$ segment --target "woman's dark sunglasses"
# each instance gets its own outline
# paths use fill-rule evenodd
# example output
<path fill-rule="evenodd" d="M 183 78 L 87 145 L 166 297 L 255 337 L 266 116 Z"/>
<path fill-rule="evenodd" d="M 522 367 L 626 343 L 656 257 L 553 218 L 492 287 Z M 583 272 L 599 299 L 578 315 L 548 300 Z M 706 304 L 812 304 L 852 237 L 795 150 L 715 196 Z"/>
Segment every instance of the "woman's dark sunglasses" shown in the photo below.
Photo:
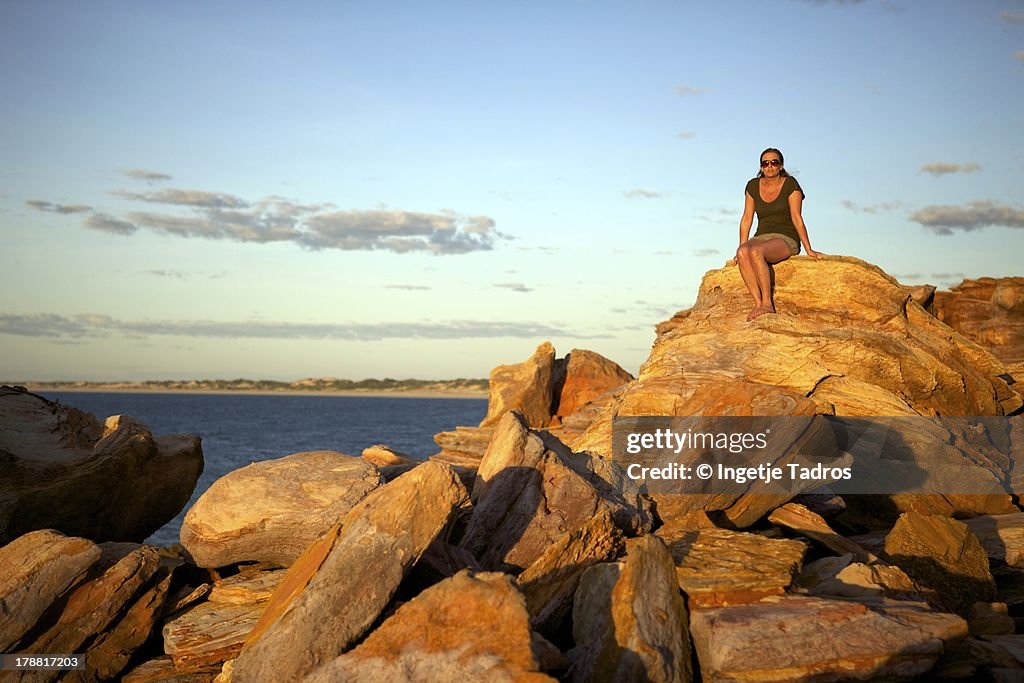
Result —
<path fill-rule="evenodd" d="M 777 159 L 771 159 L 767 160 L 762 160 L 760 163 L 761 167 L 775 166 L 779 166 L 782 162 Z"/>

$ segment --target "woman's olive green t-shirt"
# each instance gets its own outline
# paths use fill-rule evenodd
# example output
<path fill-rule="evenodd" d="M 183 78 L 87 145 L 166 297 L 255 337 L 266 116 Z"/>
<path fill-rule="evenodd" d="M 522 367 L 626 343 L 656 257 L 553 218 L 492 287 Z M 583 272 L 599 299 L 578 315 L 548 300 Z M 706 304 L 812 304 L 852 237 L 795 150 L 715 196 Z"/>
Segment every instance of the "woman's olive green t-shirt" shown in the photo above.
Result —
<path fill-rule="evenodd" d="M 755 236 L 770 233 L 774 233 L 789 236 L 799 244 L 801 240 L 796 230 L 791 214 L 789 204 L 789 197 L 794 191 L 798 191 L 805 196 L 801 187 L 794 177 L 786 176 L 777 198 L 771 202 L 766 202 L 761 198 L 759 180 L 755 177 L 747 183 L 745 190 L 754 200 L 755 210 L 758 220 Z"/>

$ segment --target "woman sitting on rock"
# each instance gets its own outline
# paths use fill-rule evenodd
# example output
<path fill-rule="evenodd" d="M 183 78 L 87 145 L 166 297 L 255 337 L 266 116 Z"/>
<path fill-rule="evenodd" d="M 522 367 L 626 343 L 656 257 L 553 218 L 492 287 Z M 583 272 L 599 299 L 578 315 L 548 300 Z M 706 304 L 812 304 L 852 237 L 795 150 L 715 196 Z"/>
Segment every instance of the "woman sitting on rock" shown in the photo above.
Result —
<path fill-rule="evenodd" d="M 783 154 L 776 148 L 767 148 L 760 156 L 760 170 L 757 176 L 748 182 L 745 189 L 745 207 L 740 223 L 740 245 L 736 253 L 736 260 L 742 277 L 754 300 L 754 307 L 747 316 L 748 321 L 775 310 L 772 298 L 770 264 L 778 263 L 798 254 L 802 243 L 808 256 L 817 259 L 818 254 L 811 248 L 801 211 L 804 194 L 798 182 L 785 171 Z M 758 218 L 757 230 L 753 238 L 748 238 L 755 212 Z"/>

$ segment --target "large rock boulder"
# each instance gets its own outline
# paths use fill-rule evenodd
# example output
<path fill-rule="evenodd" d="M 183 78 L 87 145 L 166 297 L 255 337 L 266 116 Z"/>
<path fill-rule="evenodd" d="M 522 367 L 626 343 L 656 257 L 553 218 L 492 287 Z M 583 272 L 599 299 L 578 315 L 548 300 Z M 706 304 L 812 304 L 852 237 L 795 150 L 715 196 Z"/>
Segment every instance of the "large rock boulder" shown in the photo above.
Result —
<path fill-rule="evenodd" d="M 233 680 L 239 683 L 250 681 L 297 680 L 346 651 L 375 622 L 415 562 L 452 520 L 458 508 L 468 501 L 468 495 L 454 471 L 445 464 L 429 461 L 375 490 L 357 504 L 320 540 L 311 545 L 289 569 L 267 606 L 234 665 Z"/>
<path fill-rule="evenodd" d="M 650 527 L 651 521 L 646 504 L 635 486 L 613 462 L 573 453 L 552 437 L 529 429 L 523 417 L 515 413 L 507 413 L 500 423 L 481 463 L 472 494 L 474 510 L 460 544 L 478 558 L 484 568 L 520 572 L 539 558 L 556 539 L 581 527 L 602 510 L 606 510 L 621 529 L 632 535 Z"/>
<path fill-rule="evenodd" d="M 554 416 L 563 419 L 579 410 L 592 401 L 632 380 L 633 376 L 616 363 L 592 351 L 577 349 L 573 349 L 565 358 L 556 361 L 554 394 L 555 393 Z"/>
<path fill-rule="evenodd" d="M 967 279 L 949 291 L 937 291 L 934 296 L 933 309 L 939 319 L 966 337 L 989 349 L 996 357 L 1007 363 L 1024 363 L 1024 277 L 1012 277 L 996 278 L 984 277 L 977 279 Z"/>
<path fill-rule="evenodd" d="M 529 620 L 524 599 L 509 576 L 499 573 L 475 573 L 465 570 L 428 589 L 401 607 L 366 638 L 358 647 L 326 664 L 304 679 L 307 683 L 400 681 L 486 681 L 528 683 L 556 680 L 541 673 L 533 651 Z"/>
<path fill-rule="evenodd" d="M 539 427 L 546 426 L 552 416 L 552 376 L 555 360 L 555 351 L 550 342 L 543 342 L 536 350 L 532 356 L 523 363 L 499 366 L 492 370 L 490 378 L 488 412 L 480 426 L 485 427 L 497 424 L 506 413 L 513 410 L 520 412 L 531 426 Z"/>
<path fill-rule="evenodd" d="M 890 560 L 918 582 L 936 590 L 948 610 L 966 615 L 974 602 L 990 602 L 995 598 L 996 584 L 990 571 L 988 558 L 979 540 L 963 522 L 945 517 L 926 515 L 914 512 L 903 513 L 885 540 L 885 552 Z"/>
<path fill-rule="evenodd" d="M 572 664 L 569 677 L 574 681 L 649 681 L 661 683 L 685 683 L 693 680 L 687 610 L 676 581 L 673 560 L 661 539 L 653 534 L 631 541 L 624 563 L 597 566 L 586 573 L 577 595 L 578 607 L 574 614 L 574 634 L 577 646 L 570 654 Z"/>
<path fill-rule="evenodd" d="M 187 512 L 181 530 L 181 542 L 195 564 L 201 567 L 218 567 L 245 561 L 267 561 L 286 566 L 291 564 L 307 546 L 321 536 L 371 491 L 383 483 L 378 468 L 365 459 L 330 451 L 318 451 L 297 454 L 251 464 L 220 477 Z"/>
<path fill-rule="evenodd" d="M 144 425 L 126 416 L 109 417 L 103 425 L 91 415 L 20 389 L 0 386 L 0 545 L 30 531 L 49 528 L 96 541 L 142 541 L 177 515 L 190 498 L 204 465 L 198 436 L 172 436 L 154 437 Z"/>
<path fill-rule="evenodd" d="M 1022 406 L 1021 396 L 1006 382 L 1004 365 L 983 348 L 943 324 L 916 304 L 902 286 L 876 267 L 851 257 L 825 256 L 816 261 L 796 257 L 775 266 L 777 313 L 746 322 L 750 299 L 735 265 L 706 273 L 695 306 L 664 327 L 639 375 L 578 439 L 569 444 L 575 450 L 612 458 L 612 424 L 616 416 L 663 415 L 839 415 L 843 416 L 916 415 L 1008 415 Z M 735 522 L 738 517 L 728 509 L 741 501 L 726 501 L 723 510 Z"/>

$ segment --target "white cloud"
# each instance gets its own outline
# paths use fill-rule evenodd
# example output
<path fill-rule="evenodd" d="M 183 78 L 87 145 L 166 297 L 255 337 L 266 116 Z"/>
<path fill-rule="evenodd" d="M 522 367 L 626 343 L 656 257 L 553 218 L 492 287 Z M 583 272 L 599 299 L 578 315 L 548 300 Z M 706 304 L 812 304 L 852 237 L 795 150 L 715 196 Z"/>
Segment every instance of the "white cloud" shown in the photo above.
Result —
<path fill-rule="evenodd" d="M 859 205 L 850 200 L 841 200 L 840 203 L 843 207 L 856 212 L 873 214 L 886 211 L 892 211 L 898 209 L 903 206 L 903 203 L 898 201 L 884 202 L 873 205 Z"/>
<path fill-rule="evenodd" d="M 965 206 L 939 205 L 928 206 L 910 215 L 910 219 L 940 235 L 952 235 L 954 230 L 973 231 L 989 226 L 1001 226 L 1015 228 L 1024 228 L 1024 209 L 987 200 L 971 202 Z"/>
<path fill-rule="evenodd" d="M 681 84 L 674 86 L 673 91 L 680 96 L 691 96 L 705 94 L 711 91 L 710 89 L 703 87 L 698 87 L 684 84 Z"/>
<path fill-rule="evenodd" d="M 90 212 L 92 208 L 85 205 L 63 205 L 41 200 L 29 200 L 24 203 L 30 207 L 40 211 L 56 213 L 65 215 Z"/>
<path fill-rule="evenodd" d="M 138 226 L 128 221 L 121 220 L 100 212 L 94 212 L 83 219 L 83 225 L 87 228 L 115 234 L 126 235 L 130 235 L 134 233 L 138 230 Z"/>
<path fill-rule="evenodd" d="M 639 188 L 625 191 L 622 193 L 626 198 L 659 199 L 667 197 L 666 193 Z"/>
<path fill-rule="evenodd" d="M 123 217 L 115 217 L 81 205 L 65 206 L 41 200 L 32 200 L 26 203 L 37 210 L 61 213 L 89 213 L 82 221 L 83 227 L 128 236 L 143 228 L 162 234 L 188 238 L 217 239 L 251 243 L 290 242 L 308 249 L 381 250 L 397 253 L 422 252 L 437 254 L 459 254 L 492 249 L 497 241 L 512 237 L 497 231 L 494 219 L 483 215 L 463 216 L 449 210 L 432 213 L 377 209 L 339 211 L 330 203 L 301 204 L 274 195 L 254 202 L 226 193 L 168 188 L 145 192 L 114 190 L 111 195 L 133 202 L 166 205 L 178 210 L 130 211 Z"/>
<path fill-rule="evenodd" d="M 139 193 L 122 190 L 111 191 L 112 195 L 124 199 L 154 203 L 203 208 L 228 208 L 233 209 L 246 208 L 250 205 L 245 200 L 231 195 L 197 190 L 186 190 L 169 188 L 149 192 Z"/>
<path fill-rule="evenodd" d="M 922 165 L 919 172 L 926 173 L 939 177 L 943 175 L 957 173 L 972 173 L 980 170 L 981 166 L 976 163 L 966 163 L 962 164 L 943 162 L 934 162 Z"/>
<path fill-rule="evenodd" d="M 494 287 L 499 288 L 504 288 L 509 289 L 516 292 L 520 292 L 524 293 L 528 292 L 533 291 L 532 288 L 527 287 L 521 283 L 498 283 L 493 285 Z"/>
<path fill-rule="evenodd" d="M 170 175 L 164 173 L 135 168 L 133 169 L 126 169 L 122 171 L 122 175 L 132 179 L 150 182 L 166 181 L 171 179 Z"/>

